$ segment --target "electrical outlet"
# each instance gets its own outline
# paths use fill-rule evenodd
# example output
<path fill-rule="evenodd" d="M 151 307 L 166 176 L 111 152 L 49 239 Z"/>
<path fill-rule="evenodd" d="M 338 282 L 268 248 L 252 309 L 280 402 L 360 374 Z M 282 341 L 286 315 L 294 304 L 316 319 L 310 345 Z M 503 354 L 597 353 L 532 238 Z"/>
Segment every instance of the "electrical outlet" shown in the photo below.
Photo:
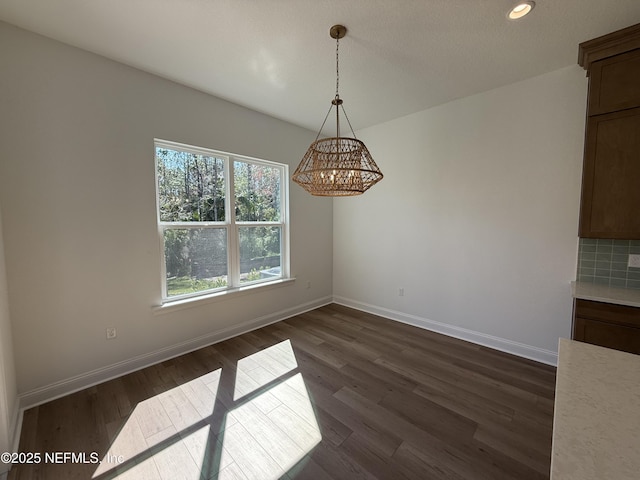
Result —
<path fill-rule="evenodd" d="M 630 254 L 629 256 L 628 263 L 628 267 L 636 268 L 640 268 L 640 254 Z"/>
<path fill-rule="evenodd" d="M 404 288 L 399 288 L 398 291 L 398 295 L 401 297 L 405 296 L 404 295 Z"/>
<path fill-rule="evenodd" d="M 108 339 L 112 339 L 116 338 L 117 334 L 116 329 L 115 327 L 109 327 L 107 328 L 106 329 L 106 338 Z"/>
<path fill-rule="evenodd" d="M 307 281 L 306 286 L 307 289 L 310 289 L 311 287 L 311 281 Z"/>

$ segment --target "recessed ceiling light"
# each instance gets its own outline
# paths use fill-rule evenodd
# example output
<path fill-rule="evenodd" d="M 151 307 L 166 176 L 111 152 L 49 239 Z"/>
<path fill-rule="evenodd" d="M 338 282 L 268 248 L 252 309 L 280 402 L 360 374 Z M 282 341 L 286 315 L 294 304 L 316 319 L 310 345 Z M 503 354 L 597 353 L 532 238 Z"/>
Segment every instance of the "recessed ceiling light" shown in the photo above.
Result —
<path fill-rule="evenodd" d="M 535 6 L 535 1 L 523 1 L 525 2 L 520 2 L 510 10 L 508 14 L 508 18 L 514 20 L 520 19 L 530 13 Z"/>

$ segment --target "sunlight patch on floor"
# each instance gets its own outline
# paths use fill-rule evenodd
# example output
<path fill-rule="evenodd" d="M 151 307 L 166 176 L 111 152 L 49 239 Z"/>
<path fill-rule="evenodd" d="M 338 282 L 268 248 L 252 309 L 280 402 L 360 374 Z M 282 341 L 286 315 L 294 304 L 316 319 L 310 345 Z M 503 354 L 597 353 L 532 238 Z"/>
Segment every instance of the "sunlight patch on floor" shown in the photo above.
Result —
<path fill-rule="evenodd" d="M 223 371 L 219 369 L 139 403 L 115 437 L 110 448 L 92 477 L 97 480 L 170 479 L 278 479 L 306 455 L 321 441 L 321 435 L 310 398 L 301 373 L 296 372 L 297 364 L 290 342 L 287 340 L 237 361 L 232 396 L 229 391 L 226 397 L 220 389 Z M 233 371 L 223 373 L 233 375 Z"/>
<path fill-rule="evenodd" d="M 237 400 L 266 385 L 284 375 L 294 370 L 298 367 L 292 347 L 289 340 L 286 340 L 242 359 L 238 361 L 234 394 L 234 400 Z"/>

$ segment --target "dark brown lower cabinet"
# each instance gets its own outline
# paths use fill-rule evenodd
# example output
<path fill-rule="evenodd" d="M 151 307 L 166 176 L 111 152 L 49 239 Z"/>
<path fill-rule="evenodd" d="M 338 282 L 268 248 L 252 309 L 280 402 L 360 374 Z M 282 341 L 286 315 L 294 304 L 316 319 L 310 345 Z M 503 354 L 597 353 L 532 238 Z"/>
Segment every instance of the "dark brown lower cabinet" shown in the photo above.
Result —
<path fill-rule="evenodd" d="M 633 353 L 640 354 L 640 308 L 587 300 L 575 299 L 574 311 L 573 339 L 605 347 Z"/>

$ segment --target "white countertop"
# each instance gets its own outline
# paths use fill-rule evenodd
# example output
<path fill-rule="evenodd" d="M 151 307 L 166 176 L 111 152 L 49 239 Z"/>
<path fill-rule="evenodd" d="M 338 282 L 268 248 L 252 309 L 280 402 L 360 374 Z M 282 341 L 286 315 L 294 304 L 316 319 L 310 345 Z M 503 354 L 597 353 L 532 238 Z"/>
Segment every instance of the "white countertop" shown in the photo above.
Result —
<path fill-rule="evenodd" d="M 551 480 L 638 480 L 640 476 L 640 356 L 567 339 L 560 339 L 557 373 L 551 469 Z"/>
<path fill-rule="evenodd" d="M 635 307 L 640 307 L 640 289 L 635 289 L 615 288 L 597 284 L 575 281 L 572 284 L 572 293 L 574 298 L 624 305 Z"/>

